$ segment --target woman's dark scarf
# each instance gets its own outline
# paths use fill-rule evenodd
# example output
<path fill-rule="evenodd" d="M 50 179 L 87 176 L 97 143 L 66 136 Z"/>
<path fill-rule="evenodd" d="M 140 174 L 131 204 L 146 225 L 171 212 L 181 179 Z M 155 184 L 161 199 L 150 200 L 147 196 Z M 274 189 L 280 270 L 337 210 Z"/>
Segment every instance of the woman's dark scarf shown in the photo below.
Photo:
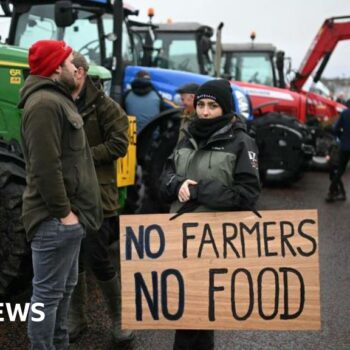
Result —
<path fill-rule="evenodd" d="M 222 116 L 216 118 L 208 119 L 200 118 L 196 117 L 191 123 L 188 130 L 193 137 L 198 141 L 209 139 L 210 136 L 231 122 L 234 116 L 231 112 Z"/>

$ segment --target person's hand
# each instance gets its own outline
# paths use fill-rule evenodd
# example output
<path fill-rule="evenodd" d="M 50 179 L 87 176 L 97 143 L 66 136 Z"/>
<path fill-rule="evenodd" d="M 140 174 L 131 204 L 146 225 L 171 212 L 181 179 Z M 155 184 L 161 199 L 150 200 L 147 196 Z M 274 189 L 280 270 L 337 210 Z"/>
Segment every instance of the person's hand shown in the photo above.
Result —
<path fill-rule="evenodd" d="M 71 225 L 78 224 L 79 222 L 79 220 L 77 216 L 71 211 L 66 217 L 60 219 L 60 222 L 64 225 Z"/>
<path fill-rule="evenodd" d="M 189 179 L 188 179 L 184 181 L 179 190 L 178 194 L 178 198 L 180 202 L 186 202 L 190 200 L 190 195 L 189 186 L 192 185 L 197 185 L 197 182 Z"/>

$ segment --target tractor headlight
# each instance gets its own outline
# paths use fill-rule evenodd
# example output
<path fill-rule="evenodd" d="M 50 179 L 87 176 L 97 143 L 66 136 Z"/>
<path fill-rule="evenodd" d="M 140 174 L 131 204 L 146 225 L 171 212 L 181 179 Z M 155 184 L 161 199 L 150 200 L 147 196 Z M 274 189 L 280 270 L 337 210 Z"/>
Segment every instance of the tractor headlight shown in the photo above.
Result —
<path fill-rule="evenodd" d="M 249 103 L 248 98 L 242 91 L 236 90 L 235 92 L 238 103 L 239 109 L 240 114 L 244 116 L 247 120 L 249 118 L 250 114 L 249 107 Z"/>

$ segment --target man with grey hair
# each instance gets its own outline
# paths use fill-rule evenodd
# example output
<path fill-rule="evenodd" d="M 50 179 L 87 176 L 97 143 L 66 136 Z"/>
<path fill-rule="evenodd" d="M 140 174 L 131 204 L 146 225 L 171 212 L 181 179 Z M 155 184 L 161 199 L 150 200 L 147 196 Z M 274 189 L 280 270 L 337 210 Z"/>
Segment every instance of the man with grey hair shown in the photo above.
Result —
<path fill-rule="evenodd" d="M 179 135 L 178 142 L 183 138 L 184 134 L 184 130 L 188 130 L 188 126 L 193 119 L 195 115 L 194 100 L 196 93 L 199 87 L 199 84 L 193 83 L 188 83 L 181 86 L 175 91 L 181 96 L 181 102 L 183 109 L 181 116 Z"/>
<path fill-rule="evenodd" d="M 84 122 L 84 127 L 92 154 L 99 183 L 101 195 L 104 217 L 102 225 L 99 231 L 89 235 L 83 240 L 79 262 L 79 280 L 72 297 L 69 321 L 70 338 L 75 341 L 83 331 L 87 329 L 86 300 L 86 277 L 84 265 L 84 260 L 89 264 L 96 278 L 106 300 L 113 323 L 113 336 L 114 342 L 119 344 L 128 343 L 133 339 L 133 332 L 121 330 L 120 275 L 109 258 L 108 249 L 110 237 L 119 238 L 118 205 L 118 191 L 116 183 L 116 160 L 126 154 L 128 145 L 128 118 L 120 106 L 95 85 L 93 81 L 87 74 L 89 66 L 84 56 L 74 51 L 73 56 L 73 63 L 77 69 L 76 77 L 77 87 L 73 93 L 73 97 Z"/>

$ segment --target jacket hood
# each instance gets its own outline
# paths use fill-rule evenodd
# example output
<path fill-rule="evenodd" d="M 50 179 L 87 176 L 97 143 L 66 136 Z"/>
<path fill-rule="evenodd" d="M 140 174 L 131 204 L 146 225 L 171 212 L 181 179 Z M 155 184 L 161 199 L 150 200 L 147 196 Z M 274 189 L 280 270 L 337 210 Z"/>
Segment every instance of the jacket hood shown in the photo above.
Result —
<path fill-rule="evenodd" d="M 98 87 L 89 76 L 87 76 L 86 81 L 85 87 L 85 91 L 86 97 L 85 106 L 84 110 L 94 103 L 103 93 L 103 91 L 98 88 Z"/>
<path fill-rule="evenodd" d="M 103 91 L 99 89 L 99 87 L 94 83 L 90 77 L 91 76 L 87 76 L 86 79 L 85 83 L 77 99 L 74 101 L 78 109 L 79 113 L 82 113 L 82 118 L 86 117 L 87 114 L 83 114 L 86 110 L 90 110 L 91 107 L 94 108 L 96 103 L 97 103 L 98 98 L 102 95 L 103 95 Z"/>
<path fill-rule="evenodd" d="M 145 95 L 151 91 L 153 90 L 153 86 L 150 80 L 145 78 L 137 78 L 133 80 L 131 83 L 132 91 L 136 94 L 141 96 Z"/>
<path fill-rule="evenodd" d="M 235 132 L 240 130 L 245 132 L 246 134 L 247 132 L 247 126 L 246 121 L 244 117 L 238 114 L 234 113 L 233 116 L 231 123 L 228 124 L 219 130 L 213 135 L 215 137 L 224 134 L 226 134 L 230 129 L 234 131 Z"/>
<path fill-rule="evenodd" d="M 24 84 L 24 85 L 20 91 L 20 100 L 18 104 L 18 108 L 23 108 L 26 102 L 30 95 L 37 91 L 42 89 L 44 90 L 48 90 L 52 89 L 57 91 L 63 94 L 71 99 L 71 96 L 65 87 L 61 84 L 52 80 L 52 79 L 36 75 L 29 75 Z"/>
<path fill-rule="evenodd" d="M 234 130 L 238 130 L 240 129 L 246 132 L 247 132 L 247 124 L 246 120 L 242 115 L 238 114 L 234 114 L 233 124 L 232 126 Z"/>

